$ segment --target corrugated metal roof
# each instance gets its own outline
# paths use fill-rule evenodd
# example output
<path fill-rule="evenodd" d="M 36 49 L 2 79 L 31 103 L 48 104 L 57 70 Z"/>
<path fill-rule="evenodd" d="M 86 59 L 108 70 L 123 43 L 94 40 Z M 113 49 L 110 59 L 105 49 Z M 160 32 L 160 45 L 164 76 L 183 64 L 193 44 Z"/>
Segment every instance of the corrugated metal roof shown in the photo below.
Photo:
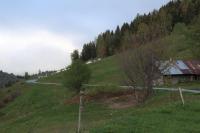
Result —
<path fill-rule="evenodd" d="M 170 63 L 166 70 L 163 71 L 164 75 L 192 75 L 190 74 L 195 75 L 200 75 L 200 61 L 186 61 L 178 60 L 176 61 L 172 61 L 174 62 Z"/>
<path fill-rule="evenodd" d="M 181 70 L 184 69 L 182 70 L 189 69 L 187 65 L 181 60 L 177 60 L 176 63 L 176 64 Z"/>
<path fill-rule="evenodd" d="M 187 65 L 192 72 L 193 74 L 200 75 L 200 61 L 195 60 L 197 61 L 194 60 L 192 61 L 185 61 L 185 65 L 186 63 Z"/>

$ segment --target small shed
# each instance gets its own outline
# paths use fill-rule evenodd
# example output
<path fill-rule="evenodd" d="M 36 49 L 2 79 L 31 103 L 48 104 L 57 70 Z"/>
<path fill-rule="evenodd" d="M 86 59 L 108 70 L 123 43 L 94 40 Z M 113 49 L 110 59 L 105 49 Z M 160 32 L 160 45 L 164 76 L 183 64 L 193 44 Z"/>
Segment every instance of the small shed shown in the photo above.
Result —
<path fill-rule="evenodd" d="M 182 82 L 195 81 L 199 80 L 200 82 L 200 60 L 191 60 L 185 61 L 181 60 L 177 60 L 175 61 L 171 61 L 168 66 L 163 72 L 163 79 L 165 83 L 174 83 L 174 84 Z"/>

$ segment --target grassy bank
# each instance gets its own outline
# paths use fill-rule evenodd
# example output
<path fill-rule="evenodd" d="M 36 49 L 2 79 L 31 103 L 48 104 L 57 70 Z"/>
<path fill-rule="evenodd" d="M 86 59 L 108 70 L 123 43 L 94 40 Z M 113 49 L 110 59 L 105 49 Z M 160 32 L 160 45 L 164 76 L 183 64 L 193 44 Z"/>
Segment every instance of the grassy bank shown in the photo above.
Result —
<path fill-rule="evenodd" d="M 200 95 L 184 94 L 186 101 L 186 106 L 182 108 L 178 95 L 174 100 L 170 93 L 162 92 L 157 92 L 155 97 L 152 98 L 142 105 L 135 107 L 131 107 L 124 109 L 112 109 L 103 101 L 89 101 L 84 104 L 83 119 L 83 132 L 105 133 L 110 132 L 116 133 L 143 132 L 161 132 L 165 133 L 172 132 L 200 132 L 199 123 L 200 120 L 199 115 L 200 103 L 199 101 Z M 65 100 L 70 99 L 74 94 L 70 92 L 62 86 L 38 85 L 33 85 L 21 84 L 9 89 L 21 89 L 22 95 L 16 98 L 15 101 L 9 104 L 4 108 L 0 110 L 0 132 L 5 133 L 53 133 L 57 132 L 62 133 L 66 132 L 75 133 L 77 124 L 78 107 L 78 103 L 70 104 L 65 104 Z"/>
<path fill-rule="evenodd" d="M 115 85 L 119 85 L 122 81 L 122 72 L 120 70 L 117 58 L 115 57 L 117 56 L 113 56 L 108 58 L 107 58 L 95 63 L 89 64 L 89 68 L 90 68 L 92 72 L 91 81 L 90 79 L 90 84 L 101 84 L 106 85 L 104 84 Z M 62 72 L 57 74 L 56 74 L 52 76 L 46 77 L 48 78 L 43 78 L 38 81 L 42 82 L 61 83 L 64 79 L 64 72 Z"/>

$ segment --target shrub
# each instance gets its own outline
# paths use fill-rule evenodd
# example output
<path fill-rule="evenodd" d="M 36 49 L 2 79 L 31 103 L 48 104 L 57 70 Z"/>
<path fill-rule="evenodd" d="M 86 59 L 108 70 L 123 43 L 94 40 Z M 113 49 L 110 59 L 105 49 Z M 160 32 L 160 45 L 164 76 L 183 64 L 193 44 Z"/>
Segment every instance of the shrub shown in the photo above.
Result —
<path fill-rule="evenodd" d="M 66 87 L 72 90 L 77 92 L 78 93 L 79 93 L 83 85 L 83 84 L 87 84 L 89 81 L 91 74 L 91 72 L 86 64 L 84 64 L 81 60 L 78 60 L 74 61 L 67 71 L 65 72 L 65 76 L 64 80 L 65 79 L 64 83 Z"/>

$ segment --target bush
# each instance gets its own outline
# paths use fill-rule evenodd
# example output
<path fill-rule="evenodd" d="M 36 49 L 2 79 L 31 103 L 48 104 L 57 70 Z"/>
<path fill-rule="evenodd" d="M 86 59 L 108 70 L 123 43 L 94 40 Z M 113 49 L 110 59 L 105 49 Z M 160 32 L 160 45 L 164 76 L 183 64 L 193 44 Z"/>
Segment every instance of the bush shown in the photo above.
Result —
<path fill-rule="evenodd" d="M 18 91 L 13 92 L 11 95 L 12 98 L 14 99 L 18 97 L 20 95 L 21 95 L 20 91 L 16 90 Z"/>
<path fill-rule="evenodd" d="M 72 90 L 77 92 L 78 94 L 82 88 L 83 84 L 87 84 L 89 81 L 91 75 L 91 71 L 89 70 L 88 66 L 81 61 L 79 60 L 75 60 L 77 61 L 74 61 L 67 71 L 65 72 L 65 76 L 64 80 L 65 79 L 64 83 L 66 87 Z"/>
<path fill-rule="evenodd" d="M 4 103 L 6 104 L 12 101 L 13 99 L 11 95 L 7 95 L 3 100 Z"/>
<path fill-rule="evenodd" d="M 10 102 L 11 102 L 21 94 L 20 91 L 16 91 L 12 93 L 7 95 L 3 100 L 4 101 L 1 101 L 3 105 L 8 104 Z M 1 104 L 1 103 L 0 102 L 0 104 Z"/>

